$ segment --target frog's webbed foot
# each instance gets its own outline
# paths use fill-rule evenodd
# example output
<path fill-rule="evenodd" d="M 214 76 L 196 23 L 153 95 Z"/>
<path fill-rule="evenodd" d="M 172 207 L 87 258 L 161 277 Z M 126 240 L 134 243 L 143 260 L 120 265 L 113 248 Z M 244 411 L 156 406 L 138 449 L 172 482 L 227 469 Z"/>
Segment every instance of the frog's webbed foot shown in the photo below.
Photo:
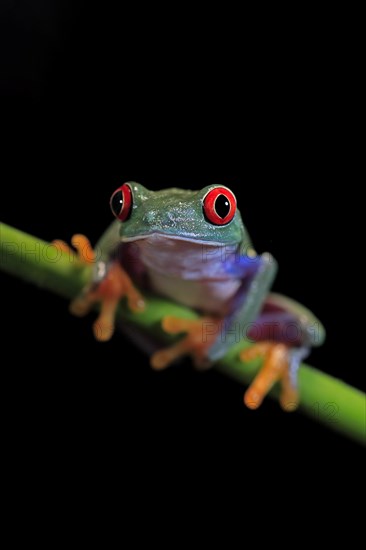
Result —
<path fill-rule="evenodd" d="M 207 351 L 217 337 L 216 331 L 211 331 L 206 329 L 208 325 L 217 324 L 218 320 L 210 317 L 202 317 L 196 320 L 179 318 L 172 316 L 166 316 L 162 322 L 162 328 L 169 334 L 175 335 L 182 333 L 187 333 L 184 337 L 176 343 L 168 347 L 154 353 L 151 358 L 151 366 L 156 370 L 162 370 L 178 359 L 186 355 L 191 356 L 196 367 L 200 369 L 204 369 L 210 367 L 210 362 L 207 356 Z"/>
<path fill-rule="evenodd" d="M 135 312 L 143 311 L 145 303 L 141 294 L 134 286 L 129 276 L 117 262 L 113 262 L 101 282 L 93 286 L 85 291 L 70 304 L 70 311 L 77 316 L 83 315 L 90 310 L 95 303 L 100 303 L 100 310 L 99 315 L 94 323 L 93 328 L 95 338 L 100 341 L 107 341 L 113 336 L 115 325 L 115 318 L 117 307 L 121 299 L 125 297 L 127 298 L 128 307 Z"/>
<path fill-rule="evenodd" d="M 280 399 L 281 407 L 286 411 L 290 412 L 296 409 L 299 403 L 299 394 L 296 385 L 296 373 L 299 362 L 295 356 L 295 361 L 292 360 L 291 348 L 283 343 L 278 343 L 271 341 L 264 341 L 254 344 L 241 352 L 240 357 L 244 362 L 259 358 L 263 358 L 263 366 L 247 390 L 244 396 L 244 402 L 247 407 L 253 409 L 257 409 L 261 404 L 264 398 L 276 382 L 280 382 L 281 386 Z"/>
<path fill-rule="evenodd" d="M 116 309 L 120 300 L 125 296 L 129 307 L 133 312 L 138 312 L 143 310 L 145 306 L 144 300 L 141 294 L 134 286 L 129 276 L 116 260 L 110 265 L 104 278 L 98 283 L 93 283 L 71 302 L 70 307 L 71 313 L 77 316 L 83 316 L 87 314 L 96 303 L 100 302 L 100 310 L 99 315 L 94 323 L 93 328 L 95 338 L 100 341 L 106 341 L 110 339 L 114 333 Z M 71 241 L 77 252 L 76 254 L 67 244 L 62 241 L 54 241 L 53 245 L 57 247 L 61 251 L 69 253 L 75 256 L 84 264 L 91 264 L 95 263 L 95 254 L 88 239 L 82 235 L 75 235 Z"/>

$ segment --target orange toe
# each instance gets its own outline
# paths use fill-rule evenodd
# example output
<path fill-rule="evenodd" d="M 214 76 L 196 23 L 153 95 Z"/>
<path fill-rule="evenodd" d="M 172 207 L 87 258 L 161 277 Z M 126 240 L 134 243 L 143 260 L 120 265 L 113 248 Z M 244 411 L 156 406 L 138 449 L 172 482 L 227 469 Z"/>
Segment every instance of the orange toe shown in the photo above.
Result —
<path fill-rule="evenodd" d="M 212 335 L 212 338 L 203 338 L 203 326 L 208 322 L 213 322 L 213 319 L 205 317 L 197 319 L 184 319 L 173 316 L 166 316 L 162 321 L 162 328 L 169 334 L 175 335 L 185 333 L 185 335 L 176 343 L 155 353 L 151 358 L 151 365 L 153 369 L 160 370 L 167 367 L 181 357 L 188 355 L 192 358 L 194 363 L 197 368 L 208 368 L 210 363 L 207 357 L 207 352 L 217 335 Z"/>
<path fill-rule="evenodd" d="M 292 385 L 290 374 L 290 352 L 289 347 L 284 344 L 280 343 L 266 341 L 257 343 L 241 352 L 240 357 L 243 361 L 249 361 L 259 357 L 263 357 L 263 365 L 244 395 L 244 402 L 247 407 L 251 409 L 255 409 L 259 407 L 268 393 L 277 381 L 281 383 L 280 404 L 283 410 L 290 412 L 297 408 L 299 401 L 299 397 L 298 390 Z"/>

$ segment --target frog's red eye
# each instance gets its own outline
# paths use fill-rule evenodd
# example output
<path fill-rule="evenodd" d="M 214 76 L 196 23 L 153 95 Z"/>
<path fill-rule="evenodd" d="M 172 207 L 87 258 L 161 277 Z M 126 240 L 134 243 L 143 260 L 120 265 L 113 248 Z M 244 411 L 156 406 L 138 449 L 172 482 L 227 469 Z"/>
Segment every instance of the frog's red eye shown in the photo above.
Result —
<path fill-rule="evenodd" d="M 132 207 L 132 193 L 129 184 L 124 184 L 113 193 L 110 200 L 110 205 L 112 212 L 117 219 L 121 221 L 127 220 L 130 215 Z"/>
<path fill-rule="evenodd" d="M 233 218 L 236 211 L 236 199 L 234 194 L 229 189 L 222 187 L 216 187 L 207 193 L 203 202 L 203 211 L 206 218 L 209 222 L 215 225 L 227 225 Z"/>

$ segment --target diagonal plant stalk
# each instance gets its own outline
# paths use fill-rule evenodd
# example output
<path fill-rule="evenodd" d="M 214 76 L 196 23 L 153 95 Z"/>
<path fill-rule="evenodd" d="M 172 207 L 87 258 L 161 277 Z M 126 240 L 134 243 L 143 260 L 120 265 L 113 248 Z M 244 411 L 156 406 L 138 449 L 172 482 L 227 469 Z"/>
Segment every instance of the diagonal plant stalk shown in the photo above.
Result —
<path fill-rule="evenodd" d="M 70 299 L 74 297 L 90 279 L 91 268 L 82 265 L 67 254 L 59 252 L 51 244 L 29 235 L 7 225 L 0 223 L 0 269 L 34 284 Z M 331 428 L 365 445 L 366 441 L 366 394 L 350 386 L 345 383 L 302 363 L 299 373 L 300 410 L 311 417 Z M 162 318 L 167 315 L 195 318 L 196 314 L 190 309 L 160 298 L 148 297 L 146 309 L 142 313 L 133 314 L 122 304 L 119 310 L 121 320 L 128 321 L 151 333 L 158 334 L 161 339 L 167 338 L 160 328 Z M 241 343 L 231 349 L 224 358 L 214 365 L 216 369 L 243 384 L 248 385 L 260 368 L 261 361 L 253 361 L 245 364 L 239 360 L 239 351 L 249 343 Z M 276 387 L 270 395 L 277 396 Z"/>

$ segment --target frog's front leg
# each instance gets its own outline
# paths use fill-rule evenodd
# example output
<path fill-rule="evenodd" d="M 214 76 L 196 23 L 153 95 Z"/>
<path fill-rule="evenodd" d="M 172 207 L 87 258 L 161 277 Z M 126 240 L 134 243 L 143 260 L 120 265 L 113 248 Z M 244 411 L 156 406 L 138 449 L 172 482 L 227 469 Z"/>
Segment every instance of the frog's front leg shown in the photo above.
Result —
<path fill-rule="evenodd" d="M 249 387 L 244 396 L 244 402 L 249 408 L 254 409 L 258 408 L 269 391 L 276 382 L 281 381 L 281 388 L 280 403 L 283 409 L 289 411 L 295 410 L 299 402 L 297 387 L 297 370 L 301 359 L 309 353 L 305 346 L 294 350 L 289 345 L 280 342 L 264 340 L 254 344 L 239 355 L 244 362 L 259 357 L 263 359 L 263 366 L 259 373 Z M 248 339 L 251 327 L 255 326 L 261 330 L 257 322 L 258 316 L 264 305 L 277 270 L 277 264 L 275 260 L 269 253 L 255 257 L 255 262 L 251 267 L 255 274 L 243 279 L 243 284 L 236 297 L 237 304 L 229 318 L 224 320 L 220 333 L 220 337 L 209 350 L 209 356 L 213 359 L 221 357 L 225 351 L 242 340 Z M 242 256 L 237 263 L 236 269 L 245 268 L 248 264 L 248 258 Z"/>
<path fill-rule="evenodd" d="M 183 355 L 190 355 L 197 366 L 208 365 L 222 357 L 231 346 L 238 344 L 241 339 L 247 339 L 248 328 L 256 321 L 266 299 L 277 269 L 277 264 L 271 255 L 265 254 L 253 260 L 246 258 L 239 258 L 234 270 L 238 270 L 242 278 L 242 285 L 235 298 L 231 314 L 226 318 L 203 317 L 197 320 L 186 320 L 173 317 L 166 317 L 162 324 L 165 331 L 171 334 L 187 333 L 185 337 L 172 346 L 157 352 L 152 356 L 151 363 L 154 369 L 163 369 Z M 252 345 L 240 354 L 240 358 L 245 362 L 259 357 L 263 359 L 263 367 L 246 392 L 244 398 L 244 403 L 250 408 L 254 409 L 260 406 L 265 396 L 276 382 L 281 382 L 280 404 L 287 411 L 294 410 L 298 404 L 298 394 L 296 382 L 297 369 L 301 360 L 307 353 L 307 348 L 303 347 L 293 349 L 284 343 L 273 341 L 261 341 Z"/>
<path fill-rule="evenodd" d="M 170 334 L 186 333 L 185 337 L 174 345 L 157 352 L 152 356 L 151 363 L 154 369 L 163 369 L 182 355 L 190 355 L 198 367 L 206 366 L 223 356 L 234 343 L 238 343 L 237 338 L 238 332 L 237 325 L 244 326 L 256 318 L 271 285 L 276 272 L 276 262 L 268 253 L 255 259 L 243 257 L 235 258 L 235 275 L 240 275 L 242 283 L 238 292 L 233 301 L 232 314 L 226 318 L 221 318 L 205 316 L 197 320 L 189 320 L 170 317 L 163 319 L 162 325 L 164 330 Z M 230 269 L 234 269 L 231 264 Z M 233 276 L 233 273 L 227 275 Z"/>
<path fill-rule="evenodd" d="M 144 301 L 140 293 L 134 286 L 129 276 L 123 269 L 117 261 L 113 261 L 108 268 L 105 276 L 100 283 L 93 284 L 90 288 L 84 290 L 70 305 L 70 312 L 77 316 L 82 316 L 89 312 L 96 303 L 100 303 L 100 310 L 97 318 L 93 325 L 93 331 L 96 339 L 100 341 L 108 341 L 112 337 L 115 327 L 115 318 L 117 307 L 121 299 L 125 297 L 129 308 L 136 313 L 143 310 L 145 305 Z"/>
<path fill-rule="evenodd" d="M 72 239 L 72 243 L 76 250 L 78 258 L 82 263 L 93 264 L 99 273 L 95 273 L 95 280 L 76 297 L 70 304 L 70 312 L 77 316 L 84 316 L 92 309 L 95 304 L 100 303 L 100 309 L 98 317 L 94 323 L 93 330 L 96 339 L 100 341 L 108 341 L 114 334 L 116 309 L 121 299 L 125 297 L 128 305 L 131 310 L 135 312 L 142 311 L 145 306 L 143 297 L 133 284 L 129 276 L 117 260 L 109 263 L 103 258 L 98 260 L 98 267 L 96 264 L 96 255 L 88 239 L 82 235 L 75 235 Z M 74 255 L 74 251 L 64 242 L 59 240 L 52 243 L 59 249 Z"/>

